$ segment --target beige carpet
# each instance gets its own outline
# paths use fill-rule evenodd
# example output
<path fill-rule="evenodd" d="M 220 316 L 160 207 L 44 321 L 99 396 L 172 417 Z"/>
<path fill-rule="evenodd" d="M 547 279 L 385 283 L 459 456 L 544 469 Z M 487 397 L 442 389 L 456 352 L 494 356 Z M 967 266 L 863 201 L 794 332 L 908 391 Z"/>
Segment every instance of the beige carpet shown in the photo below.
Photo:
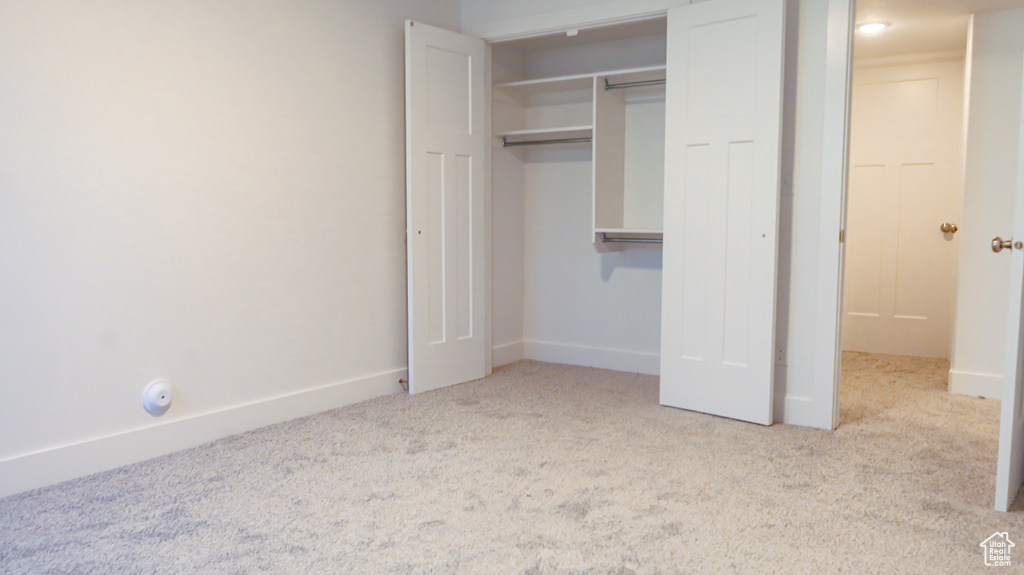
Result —
<path fill-rule="evenodd" d="M 0 500 L 0 572 L 422 573 L 933 573 L 1014 572 L 1024 565 L 1024 513 L 1000 514 L 992 510 L 999 402 L 945 393 L 945 361 L 847 353 L 841 427 L 834 433 L 782 425 L 767 428 L 658 406 L 656 377 L 532 362 L 506 366 L 484 380 L 418 396 L 396 395 L 259 430 L 148 462 Z M 1013 568 L 984 568 L 978 543 L 998 529 L 1019 542 Z"/>

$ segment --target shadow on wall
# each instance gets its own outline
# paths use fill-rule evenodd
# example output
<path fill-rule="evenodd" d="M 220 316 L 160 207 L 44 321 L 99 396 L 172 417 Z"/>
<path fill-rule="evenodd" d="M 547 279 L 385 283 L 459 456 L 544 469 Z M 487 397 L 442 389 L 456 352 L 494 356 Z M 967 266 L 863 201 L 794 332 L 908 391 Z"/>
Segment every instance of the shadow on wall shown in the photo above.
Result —
<path fill-rule="evenodd" d="M 616 269 L 622 268 L 662 270 L 662 249 L 660 244 L 639 244 L 629 246 L 618 246 L 615 250 L 601 254 L 601 277 L 603 281 L 608 282 Z"/>
<path fill-rule="evenodd" d="M 570 143 L 568 144 L 552 144 L 509 148 L 520 160 L 538 164 L 547 163 L 562 164 L 576 162 L 590 162 L 592 158 L 591 143 Z"/>

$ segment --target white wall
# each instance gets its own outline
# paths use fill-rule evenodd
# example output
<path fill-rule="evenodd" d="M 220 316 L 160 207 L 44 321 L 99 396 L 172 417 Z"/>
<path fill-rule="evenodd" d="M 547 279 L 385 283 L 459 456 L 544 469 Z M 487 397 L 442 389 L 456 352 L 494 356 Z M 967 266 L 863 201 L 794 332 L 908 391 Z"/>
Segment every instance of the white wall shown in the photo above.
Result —
<path fill-rule="evenodd" d="M 656 374 L 659 367 L 662 251 L 659 246 L 619 245 L 607 252 L 595 247 L 592 231 L 592 165 L 589 147 L 540 147 L 530 150 L 530 160 L 524 165 L 525 215 L 525 299 L 524 334 L 526 358 Z M 665 64 L 665 36 L 633 38 L 534 52 L 526 57 L 526 71 L 532 78 Z M 653 198 L 650 188 L 640 188 L 635 172 L 645 168 L 641 157 L 658 165 L 646 166 L 664 174 L 664 92 L 660 91 L 660 124 L 645 123 L 644 108 L 651 104 L 627 103 L 625 118 L 625 174 L 629 175 L 624 211 L 644 204 L 629 198 Z M 588 124 L 592 122 L 593 106 L 589 91 L 586 102 L 579 106 Z M 658 155 L 644 154 L 650 148 L 661 143 Z M 623 95 L 631 99 L 638 95 L 635 90 Z M 661 228 L 660 218 L 650 227 Z M 565 119 L 567 110 L 558 113 Z"/>
<path fill-rule="evenodd" d="M 1012 234 L 1012 204 L 1016 187 L 1024 50 L 1024 9 L 975 14 L 969 50 L 970 65 L 968 117 L 964 195 L 960 229 L 959 259 L 950 374 L 950 391 L 999 398 L 1004 366 L 1009 258 L 1006 252 L 994 254 L 990 246 L 993 237 Z"/>
<path fill-rule="evenodd" d="M 824 111 L 824 73 L 826 61 L 826 28 L 828 9 L 826 2 L 788 1 L 782 140 L 782 182 L 780 208 L 776 336 L 777 348 L 782 348 L 783 361 L 776 364 L 774 417 L 776 421 L 828 427 L 813 415 L 816 406 L 821 411 L 820 382 L 815 379 L 817 340 L 815 317 L 817 300 L 818 228 L 822 155 L 822 118 Z"/>
<path fill-rule="evenodd" d="M 492 330 L 493 366 L 499 366 L 523 359 L 524 275 L 524 226 L 523 165 L 521 154 L 511 153 L 492 143 L 491 179 L 492 199 Z M 522 127 L 524 120 L 523 108 L 495 97 L 492 107 L 492 129 L 498 130 L 508 126 Z M 511 55 L 495 56 L 492 61 L 494 84 L 522 78 L 524 63 L 519 53 Z"/>
<path fill-rule="evenodd" d="M 408 17 L 458 30 L 461 16 L 459 0 L 319 1 L 187 0 L 178 2 L 13 0 L 0 2 L 0 338 L 0 496 L 141 459 L 256 427 L 396 390 L 406 365 L 404 206 L 404 69 L 402 21 Z M 158 377 L 168 378 L 177 389 L 173 408 L 158 420 L 139 405 L 143 385 Z"/>
<path fill-rule="evenodd" d="M 655 247 L 627 247 L 620 251 L 598 252 L 593 244 L 591 212 L 591 165 L 589 148 L 573 149 L 568 147 L 562 150 L 537 149 L 524 167 L 525 211 L 525 298 L 524 333 L 526 357 L 543 360 L 657 374 L 660 337 L 661 251 Z"/>
<path fill-rule="evenodd" d="M 829 46 L 830 10 L 849 10 L 848 2 L 788 1 L 783 140 L 783 184 L 780 219 L 779 289 L 776 333 L 785 355 L 776 372 L 776 421 L 831 428 L 833 416 L 835 333 L 820 333 L 823 313 L 828 313 L 829 302 L 821 299 L 820 264 L 832 257 L 820 251 L 832 243 L 822 241 L 822 213 L 829 208 L 822 200 L 823 171 L 826 124 L 826 57 L 835 46 Z M 486 39 L 506 38 L 537 30 L 616 21 L 689 3 L 685 0 L 627 0 L 599 1 L 560 0 L 510 3 L 499 0 L 463 0 L 463 30 Z M 624 317 L 599 330 L 586 317 L 572 319 L 595 331 L 607 331 L 603 335 L 567 336 L 557 343 L 600 346 L 611 357 L 622 357 L 621 352 L 658 350 L 659 343 L 644 336 L 658 309 Z M 610 255 L 619 258 L 639 257 L 635 264 L 609 258 L 603 272 L 638 279 L 641 284 L 654 282 L 652 254 L 637 256 Z M 581 360 L 581 355 L 571 349 L 544 355 L 548 359 Z M 533 249 L 528 228 L 525 270 L 529 278 L 530 251 L 544 249 L 540 239 Z M 593 273 L 593 264 L 567 258 L 564 264 L 587 268 L 576 272 Z M 582 225 L 575 220 L 588 214 L 564 214 L 565 226 Z M 632 295 L 638 298 L 652 297 L 654 289 L 637 289 Z M 571 166 L 564 166 L 566 173 L 556 177 L 572 180 Z M 631 324 L 637 326 L 624 332 L 620 329 Z M 531 218 L 528 197 L 526 221 Z M 534 333 L 527 327 L 527 340 Z"/>
<path fill-rule="evenodd" d="M 664 65 L 666 60 L 666 35 L 658 35 L 634 37 L 533 52 L 525 59 L 526 73 L 530 78 L 540 78 L 571 74 L 593 73 L 655 65 Z"/>

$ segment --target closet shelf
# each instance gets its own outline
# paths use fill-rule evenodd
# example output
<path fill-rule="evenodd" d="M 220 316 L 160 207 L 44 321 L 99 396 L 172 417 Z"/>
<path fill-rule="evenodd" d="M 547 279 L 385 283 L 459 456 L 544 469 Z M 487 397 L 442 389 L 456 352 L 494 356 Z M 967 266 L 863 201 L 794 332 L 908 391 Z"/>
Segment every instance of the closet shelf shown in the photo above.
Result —
<path fill-rule="evenodd" d="M 606 244 L 657 244 L 659 245 L 663 243 L 663 231 L 659 229 L 643 228 L 594 228 L 595 243 Z"/>
<path fill-rule="evenodd" d="M 578 75 L 557 77 L 511 82 L 495 85 L 496 89 L 521 95 L 527 95 L 589 89 L 593 88 L 593 73 L 592 74 Z"/>
<path fill-rule="evenodd" d="M 593 126 L 572 126 L 564 127 L 520 130 L 498 132 L 493 135 L 501 139 L 506 146 L 513 145 L 527 145 L 535 143 L 541 144 L 548 143 L 560 143 L 565 140 L 582 142 L 593 138 Z"/>
<path fill-rule="evenodd" d="M 659 236 L 663 234 L 663 229 L 643 228 L 595 228 L 594 231 L 597 234 L 619 234 L 642 235 L 657 235 Z"/>
<path fill-rule="evenodd" d="M 666 66 L 654 66 L 607 71 L 584 74 L 562 76 L 503 83 L 495 85 L 496 89 L 523 95 L 528 95 L 584 89 L 591 89 L 595 78 L 611 78 L 612 83 L 624 83 L 660 79 L 664 79 Z"/>

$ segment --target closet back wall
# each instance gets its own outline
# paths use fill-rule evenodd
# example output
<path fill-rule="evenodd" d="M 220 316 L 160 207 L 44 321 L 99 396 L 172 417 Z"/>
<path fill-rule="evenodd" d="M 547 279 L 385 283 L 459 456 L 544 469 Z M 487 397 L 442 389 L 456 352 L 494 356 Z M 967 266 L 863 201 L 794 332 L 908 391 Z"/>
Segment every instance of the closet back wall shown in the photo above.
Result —
<path fill-rule="evenodd" d="M 36 0 L 0 2 L 0 329 L 0 496 L 55 482 L 399 389 L 406 362 L 403 19 L 411 18 L 458 31 L 461 25 L 459 0 L 293 0 L 186 0 L 174 2 Z M 144 385 L 162 376 L 177 388 L 172 408 L 155 420 L 140 405 Z"/>
<path fill-rule="evenodd" d="M 520 148 L 522 183 L 507 179 L 514 171 L 502 171 L 510 151 L 495 152 L 495 229 L 510 226 L 498 208 L 511 189 L 520 190 L 523 198 L 523 353 L 528 358 L 651 373 L 658 372 L 661 316 L 661 246 L 631 246 L 601 253 L 595 246 L 592 231 L 592 158 L 589 144 Z M 629 68 L 642 65 L 664 64 L 666 38 L 662 35 L 527 52 L 519 69 L 531 78 Z M 631 156 L 626 163 L 627 183 L 663 187 L 664 98 L 627 108 L 626 135 Z M 561 121 L 554 124 L 574 125 L 591 123 L 592 105 L 588 95 L 585 102 L 535 109 L 530 112 L 555 110 Z M 499 350 L 504 342 L 497 335 L 514 332 L 503 325 L 516 318 L 499 312 L 495 317 L 495 343 Z M 625 207 L 639 215 L 649 210 L 642 203 Z M 509 266 L 495 253 L 495 273 Z M 655 199 L 657 219 L 651 227 L 660 227 L 660 195 Z M 500 365 L 503 354 L 495 353 L 495 363 Z M 502 301 L 496 291 L 496 306 Z M 504 106 L 495 104 L 498 114 Z M 649 121 L 660 112 L 663 117 Z"/>

